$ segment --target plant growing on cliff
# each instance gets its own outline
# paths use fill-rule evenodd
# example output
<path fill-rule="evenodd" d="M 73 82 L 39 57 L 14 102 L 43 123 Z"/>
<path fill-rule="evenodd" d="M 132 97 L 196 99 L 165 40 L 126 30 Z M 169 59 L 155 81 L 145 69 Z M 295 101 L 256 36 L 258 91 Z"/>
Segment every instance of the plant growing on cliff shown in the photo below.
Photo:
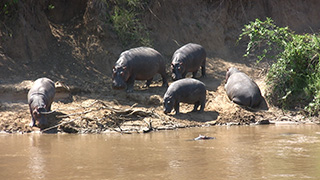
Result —
<path fill-rule="evenodd" d="M 291 30 L 287 27 L 279 27 L 275 25 L 272 19 L 268 18 L 264 22 L 257 19 L 245 26 L 239 40 L 243 39 L 245 37 L 249 37 L 245 56 L 252 54 L 256 55 L 259 62 L 265 58 L 271 58 L 276 60 L 271 66 L 267 75 L 267 81 L 270 91 L 268 95 L 269 100 L 274 104 L 283 108 L 290 108 L 294 105 L 300 105 L 304 106 L 306 111 L 310 113 L 310 115 L 317 115 L 320 108 L 320 67 L 319 60 L 320 46 L 318 34 L 306 34 L 300 35 Z"/>
<path fill-rule="evenodd" d="M 2 22 L 4 19 L 5 18 L 9 16 L 12 16 L 13 12 L 17 10 L 16 6 L 18 2 L 18 0 L 5 0 L 0 2 L 0 15 Z"/>
<path fill-rule="evenodd" d="M 122 43 L 126 46 L 132 43 L 147 46 L 151 46 L 151 42 L 148 31 L 145 25 L 141 21 L 141 16 L 147 1 L 143 0 L 114 0 L 107 3 L 110 10 L 109 15 L 110 22 L 112 23 L 113 27 L 119 38 Z"/>
<path fill-rule="evenodd" d="M 3 35 L 7 36 L 8 37 L 12 37 L 13 35 L 12 28 L 11 30 L 10 23 L 13 22 L 14 17 L 15 18 L 17 18 L 17 13 L 16 13 L 18 8 L 17 5 L 19 0 L 2 0 L 4 1 L 0 1 L 0 22 L 1 20 L 0 27 L 0 34 L 2 30 Z"/>

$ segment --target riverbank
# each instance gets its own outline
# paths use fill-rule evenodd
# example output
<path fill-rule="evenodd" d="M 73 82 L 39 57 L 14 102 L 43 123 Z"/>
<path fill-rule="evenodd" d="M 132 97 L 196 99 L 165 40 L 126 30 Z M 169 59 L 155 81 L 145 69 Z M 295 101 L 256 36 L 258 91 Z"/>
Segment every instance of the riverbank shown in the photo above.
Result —
<path fill-rule="evenodd" d="M 171 57 L 175 50 L 183 45 L 191 42 L 200 44 L 207 50 L 207 78 L 200 78 L 207 86 L 207 101 L 204 113 L 190 113 L 193 105 L 181 104 L 181 114 L 177 116 L 171 114 L 167 115 L 163 114 L 162 97 L 167 89 L 160 87 L 159 76 L 155 80 L 149 89 L 142 88 L 143 82 L 136 82 L 134 92 L 128 94 L 123 91 L 116 91 L 111 89 L 112 67 L 122 51 L 142 45 L 137 42 L 131 42 L 126 45 L 122 44 L 113 24 L 110 19 L 111 6 L 101 0 L 71 0 L 67 2 L 49 1 L 37 1 L 25 0 L 10 4 L 9 14 L 0 17 L 0 33 L 0 131 L 11 133 L 23 133 L 37 131 L 40 129 L 27 127 L 31 118 L 28 108 L 26 95 L 33 81 L 40 77 L 47 77 L 60 84 L 60 89 L 52 106 L 57 112 L 49 116 L 51 131 L 73 133 L 130 132 L 148 132 L 152 130 L 174 129 L 186 127 L 207 126 L 233 124 L 245 125 L 257 123 L 261 121 L 290 121 L 296 123 L 318 123 L 318 117 L 307 118 L 299 107 L 291 111 L 283 111 L 266 103 L 258 110 L 250 111 L 230 102 L 224 90 L 225 75 L 227 68 L 233 66 L 238 68 L 254 79 L 259 86 L 264 97 L 267 93 L 265 77 L 272 60 L 257 65 L 255 59 L 242 57 L 246 47 L 246 40 L 236 43 L 243 26 L 256 18 L 263 19 L 270 16 L 279 27 L 288 26 L 298 33 L 306 33 L 319 30 L 319 13 L 315 7 L 319 7 L 319 1 L 311 1 L 307 3 L 300 0 L 296 0 L 288 2 L 271 0 L 252 3 L 248 1 L 194 1 L 156 0 L 142 5 L 143 13 L 135 17 L 145 28 L 154 49 L 158 50 L 166 59 L 168 76 L 170 72 Z M 5 1 L 0 3 L 2 7 L 9 4 Z"/>
<path fill-rule="evenodd" d="M 163 98 L 166 88 L 161 87 L 160 78 L 153 83 L 149 89 L 142 88 L 144 82 L 137 81 L 134 92 L 129 94 L 124 91 L 110 90 L 106 93 L 97 93 L 98 89 L 93 93 L 89 93 L 80 87 L 73 86 L 69 87 L 67 83 L 60 82 L 56 83 L 57 91 L 56 98 L 52 105 L 52 109 L 57 111 L 47 117 L 50 123 L 47 128 L 41 130 L 43 132 L 50 133 L 54 132 L 77 133 L 107 133 L 111 132 L 128 133 L 142 133 L 161 130 L 171 130 L 180 128 L 210 126 L 221 125 L 241 125 L 264 124 L 277 123 L 300 124 L 319 124 L 319 119 L 315 118 L 307 118 L 301 112 L 295 111 L 284 111 L 266 104 L 262 104 L 257 110 L 250 110 L 230 102 L 225 92 L 224 88 L 225 68 L 232 66 L 236 66 L 251 76 L 257 83 L 261 89 L 263 96 L 265 96 L 266 88 L 264 81 L 264 71 L 261 67 L 251 68 L 245 65 L 232 62 L 228 62 L 221 59 L 207 58 L 207 77 L 199 79 L 206 84 L 207 92 L 207 101 L 204 113 L 191 112 L 194 105 L 185 104 L 181 103 L 180 108 L 181 114 L 177 115 L 173 112 L 167 115 L 163 113 Z M 31 118 L 26 100 L 27 93 L 32 84 L 32 80 L 22 80 L 22 82 L 14 84 L 1 84 L 0 88 L 1 94 L 0 114 L 1 118 L 0 131 L 11 133 L 26 133 L 40 131 L 37 127 L 32 128 L 28 127 Z"/>

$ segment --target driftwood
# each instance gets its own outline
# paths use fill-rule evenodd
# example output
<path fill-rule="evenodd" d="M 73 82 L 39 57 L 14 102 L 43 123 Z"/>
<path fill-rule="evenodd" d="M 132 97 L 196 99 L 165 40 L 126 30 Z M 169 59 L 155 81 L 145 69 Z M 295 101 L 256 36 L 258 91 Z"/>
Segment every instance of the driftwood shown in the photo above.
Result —
<path fill-rule="evenodd" d="M 134 108 L 138 105 L 137 104 L 133 104 L 130 108 L 123 109 L 119 108 L 116 108 L 106 104 L 102 101 L 98 100 L 96 100 L 87 106 L 82 106 L 78 108 L 72 109 L 72 110 L 83 109 L 85 111 L 55 116 L 58 118 L 76 117 L 70 120 L 65 122 L 62 122 L 58 124 L 43 130 L 40 132 L 45 132 L 52 129 L 68 124 L 77 120 L 96 121 L 92 123 L 94 123 L 100 126 L 101 126 L 101 124 L 105 127 L 108 122 L 114 122 L 106 126 L 108 127 L 108 128 L 120 133 L 129 133 L 121 129 L 121 125 L 125 122 L 134 120 L 135 118 L 148 117 L 157 118 L 161 119 L 161 118 L 156 112 L 155 114 L 154 110 L 150 111 L 152 112 L 141 109 Z M 107 110 L 111 111 L 109 115 L 103 115 L 106 117 L 100 118 L 90 118 L 84 115 L 89 113 L 98 111 L 102 111 L 103 110 Z M 148 122 L 145 119 L 144 121 L 147 125 L 147 130 L 143 130 L 143 132 L 149 132 L 153 130 L 152 124 L 152 120 Z M 101 106 L 94 106 L 95 104 L 99 104 Z M 116 126 L 119 130 L 114 129 Z M 75 130 L 79 130 L 77 126 Z M 106 119 L 110 119 L 107 122 Z M 80 125 L 80 128 L 82 128 L 82 125 Z M 67 111 L 71 110 L 71 109 L 68 109 Z"/>
<path fill-rule="evenodd" d="M 144 121 L 147 125 L 148 130 L 147 128 L 147 130 L 143 130 L 144 133 L 147 133 L 152 131 L 153 129 L 152 124 L 152 120 L 149 121 L 149 122 L 144 119 Z"/>
<path fill-rule="evenodd" d="M 59 126 L 67 124 L 76 121 L 74 120 L 78 120 L 82 118 L 80 117 L 72 119 L 70 121 L 64 122 L 61 123 L 53 126 L 40 131 L 41 132 L 45 132 L 52 129 L 59 127 Z"/>

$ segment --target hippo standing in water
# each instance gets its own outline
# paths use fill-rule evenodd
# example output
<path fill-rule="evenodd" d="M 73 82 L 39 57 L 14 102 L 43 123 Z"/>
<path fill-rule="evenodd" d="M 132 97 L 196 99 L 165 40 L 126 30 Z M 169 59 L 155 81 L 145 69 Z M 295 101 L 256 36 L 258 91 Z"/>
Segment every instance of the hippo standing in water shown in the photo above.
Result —
<path fill-rule="evenodd" d="M 232 68 L 229 68 L 226 74 L 226 80 L 225 89 L 230 100 L 237 104 L 249 107 L 255 107 L 259 106 L 263 98 L 260 90 L 256 83 L 248 76 L 244 73 L 240 71 L 236 68 L 234 67 L 230 67 Z"/>
<path fill-rule="evenodd" d="M 28 101 L 30 112 L 32 117 L 32 121 L 29 125 L 32 127 L 36 125 L 41 128 L 45 127 L 48 123 L 45 114 L 48 114 L 49 111 L 51 111 L 51 105 L 53 101 L 55 94 L 55 85 L 53 81 L 47 78 L 40 78 L 36 80 L 31 88 L 28 93 Z"/>
<path fill-rule="evenodd" d="M 167 81 L 167 77 L 165 69 L 165 62 L 161 54 L 157 51 L 151 48 L 147 47 L 138 47 L 122 52 L 113 69 L 112 84 L 113 89 L 123 89 L 127 88 L 127 92 L 132 92 L 133 90 L 135 80 L 147 80 L 145 87 L 149 87 L 154 76 L 158 73 L 162 76 L 163 86 L 167 87 L 168 85 Z"/>
<path fill-rule="evenodd" d="M 192 43 L 188 43 L 174 52 L 172 59 L 172 63 L 171 67 L 172 71 L 172 76 L 173 80 L 176 80 L 184 78 L 188 72 L 192 72 L 193 74 L 193 78 L 195 78 L 198 70 L 200 70 L 199 69 L 201 65 L 202 76 L 200 77 L 205 77 L 206 75 L 205 67 L 206 61 L 206 52 L 204 48 L 200 45 Z"/>
<path fill-rule="evenodd" d="M 194 107 L 193 112 L 197 111 L 197 110 L 200 104 L 201 108 L 200 106 L 200 112 L 203 112 L 205 107 L 206 95 L 206 89 L 204 83 L 198 80 L 190 78 L 185 78 L 187 79 L 181 79 L 174 82 L 169 86 L 164 96 L 164 109 L 165 107 L 164 113 L 170 113 L 174 107 L 176 114 L 179 114 L 179 103 L 182 102 L 192 104 L 194 104 Z"/>
<path fill-rule="evenodd" d="M 215 137 L 211 137 L 199 134 L 200 135 L 192 140 L 196 140 L 194 141 L 203 140 L 215 139 Z"/>

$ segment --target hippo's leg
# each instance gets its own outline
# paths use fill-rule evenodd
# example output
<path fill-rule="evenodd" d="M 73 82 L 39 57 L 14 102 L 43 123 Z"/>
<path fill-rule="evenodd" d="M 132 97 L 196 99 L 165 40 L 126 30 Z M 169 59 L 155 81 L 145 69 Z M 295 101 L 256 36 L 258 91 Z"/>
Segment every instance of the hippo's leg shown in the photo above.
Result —
<path fill-rule="evenodd" d="M 174 107 L 176 116 L 177 115 L 179 114 L 179 102 L 175 102 Z"/>
<path fill-rule="evenodd" d="M 51 103 L 48 108 L 48 111 L 51 111 Z"/>
<path fill-rule="evenodd" d="M 133 92 L 134 86 L 135 76 L 132 75 L 132 77 L 131 75 L 127 81 L 127 91 L 128 93 Z"/>
<path fill-rule="evenodd" d="M 192 112 L 196 112 L 200 104 L 200 101 L 197 101 L 194 105 L 194 110 L 193 108 Z"/>
<path fill-rule="evenodd" d="M 201 77 L 206 77 L 206 67 L 205 69 L 206 65 L 205 67 L 206 60 L 204 60 L 203 64 L 201 66 L 201 70 L 202 74 L 201 72 Z"/>
<path fill-rule="evenodd" d="M 193 72 L 192 71 L 193 77 L 193 78 L 197 78 L 196 77 L 198 70 L 197 70 Z"/>
<path fill-rule="evenodd" d="M 237 97 L 233 97 L 232 100 L 233 102 L 239 105 L 245 105 L 242 101 L 242 100 Z"/>
<path fill-rule="evenodd" d="M 205 100 L 201 101 L 200 102 L 200 112 L 203 112 L 205 107 Z"/>
<path fill-rule="evenodd" d="M 250 107 L 258 107 L 261 103 L 263 100 L 264 99 L 260 96 L 253 96 L 251 99 Z"/>
<path fill-rule="evenodd" d="M 148 79 L 146 83 L 143 87 L 144 88 L 148 88 L 150 85 L 153 79 L 153 78 L 149 79 Z"/>
<path fill-rule="evenodd" d="M 162 87 L 168 87 L 167 76 L 165 72 L 163 72 L 162 74 L 161 72 L 162 82 L 163 82 Z"/>
<path fill-rule="evenodd" d="M 184 72 L 182 75 L 182 78 L 185 78 L 187 73 L 188 72 Z"/>
<path fill-rule="evenodd" d="M 29 124 L 30 128 L 31 127 L 35 126 L 35 121 L 31 107 L 30 109 L 29 107 L 31 115 L 32 118 L 30 123 Z"/>

